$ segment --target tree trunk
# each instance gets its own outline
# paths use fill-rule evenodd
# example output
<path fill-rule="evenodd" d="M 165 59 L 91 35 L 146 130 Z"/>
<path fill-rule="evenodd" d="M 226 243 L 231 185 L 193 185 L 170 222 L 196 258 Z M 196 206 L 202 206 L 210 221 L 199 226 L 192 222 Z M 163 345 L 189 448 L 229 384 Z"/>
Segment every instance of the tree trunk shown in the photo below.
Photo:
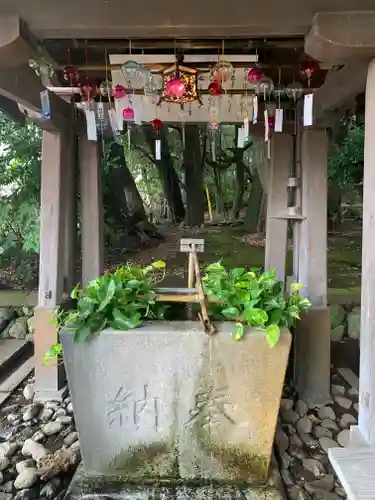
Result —
<path fill-rule="evenodd" d="M 119 158 L 118 166 L 112 167 L 113 185 L 114 187 L 114 182 L 118 182 L 117 189 L 122 188 L 125 196 L 126 204 L 129 210 L 129 214 L 135 216 L 137 220 L 142 220 L 147 219 L 146 213 L 144 208 L 143 201 L 133 177 L 126 163 L 123 146 L 115 142 L 113 142 L 111 146 L 111 155 L 114 158 Z"/>
<path fill-rule="evenodd" d="M 221 182 L 221 173 L 219 168 L 213 167 L 214 173 L 215 195 L 215 207 L 217 215 L 225 215 L 225 209 L 222 189 Z"/>
<path fill-rule="evenodd" d="M 165 131 L 165 126 L 160 132 L 161 148 L 161 160 L 154 160 L 163 188 L 171 213 L 172 219 L 175 222 L 182 222 L 185 217 L 185 209 L 183 204 L 180 186 L 178 177 L 174 168 Z M 155 135 L 150 126 L 145 126 L 144 129 L 146 139 L 152 154 L 155 150 Z"/>
<path fill-rule="evenodd" d="M 232 211 L 231 215 L 232 219 L 237 219 L 240 211 L 242 207 L 243 198 L 245 187 L 245 166 L 242 160 L 238 159 L 236 163 L 236 168 L 235 172 L 236 174 L 236 191 L 235 196 L 232 207 Z"/>
<path fill-rule="evenodd" d="M 183 164 L 185 176 L 186 202 L 187 211 L 186 218 L 186 224 L 190 226 L 198 226 L 204 223 L 205 204 L 203 170 L 201 149 L 199 129 L 198 125 L 187 125 L 185 128 L 185 146 L 183 158 Z"/>
<path fill-rule="evenodd" d="M 253 233 L 257 232 L 258 222 L 259 217 L 261 208 L 263 193 L 262 185 L 260 179 L 257 168 L 255 168 L 253 174 L 253 178 L 245 216 L 244 224 L 246 229 L 248 233 Z"/>

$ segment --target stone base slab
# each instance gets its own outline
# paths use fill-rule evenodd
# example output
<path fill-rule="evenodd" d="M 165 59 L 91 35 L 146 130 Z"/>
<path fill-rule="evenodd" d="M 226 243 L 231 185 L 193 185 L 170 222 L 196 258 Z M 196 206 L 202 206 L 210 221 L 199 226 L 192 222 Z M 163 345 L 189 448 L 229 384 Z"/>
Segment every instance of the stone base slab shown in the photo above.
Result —
<path fill-rule="evenodd" d="M 82 466 L 77 470 L 64 500 L 171 500 L 282 500 L 286 499 L 278 469 L 273 467 L 270 475 L 269 484 L 261 486 L 239 486 L 220 484 L 182 484 L 176 483 L 140 484 L 125 483 L 112 477 L 108 479 L 97 476 L 86 476 Z"/>

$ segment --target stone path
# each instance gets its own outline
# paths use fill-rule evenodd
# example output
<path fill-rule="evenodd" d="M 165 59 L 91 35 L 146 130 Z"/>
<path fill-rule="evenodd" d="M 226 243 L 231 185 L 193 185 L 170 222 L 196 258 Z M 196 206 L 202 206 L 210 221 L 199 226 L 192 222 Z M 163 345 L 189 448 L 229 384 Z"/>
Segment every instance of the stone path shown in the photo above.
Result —
<path fill-rule="evenodd" d="M 31 403 L 34 394 L 33 379 L 31 378 L 20 387 L 4 405 L 0 411 L 0 500 L 16 500 L 59 499 L 63 497 L 70 482 L 73 474 L 81 459 L 78 439 L 78 435 L 75 429 L 72 405 L 69 396 L 61 403 L 49 401 L 44 404 Z"/>
<path fill-rule="evenodd" d="M 332 378 L 332 391 L 333 401 L 330 405 L 319 407 L 310 407 L 303 401 L 297 399 L 290 388 L 286 388 L 284 392 L 284 398 L 281 403 L 276 441 L 280 462 L 281 474 L 290 500 L 341 500 L 347 497 L 328 460 L 327 451 L 330 447 L 347 446 L 350 426 L 357 424 L 358 406 L 358 390 L 350 385 L 346 379 L 335 369 Z"/>

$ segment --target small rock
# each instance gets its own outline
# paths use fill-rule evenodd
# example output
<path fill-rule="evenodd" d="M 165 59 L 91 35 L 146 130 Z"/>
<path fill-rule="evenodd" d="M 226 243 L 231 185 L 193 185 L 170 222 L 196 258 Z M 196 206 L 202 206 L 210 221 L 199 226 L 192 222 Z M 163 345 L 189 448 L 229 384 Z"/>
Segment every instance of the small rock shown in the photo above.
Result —
<path fill-rule="evenodd" d="M 20 340 L 24 340 L 28 332 L 27 325 L 27 318 L 25 317 L 20 317 L 15 319 L 13 323 L 11 325 L 8 331 L 8 335 L 11 339 L 12 338 Z"/>
<path fill-rule="evenodd" d="M 345 409 L 349 409 L 352 405 L 352 401 L 349 399 L 344 397 L 338 396 L 336 397 L 335 398 L 335 402 Z"/>
<path fill-rule="evenodd" d="M 28 460 L 24 460 L 17 463 L 16 464 L 15 466 L 18 473 L 19 474 L 24 470 L 28 468 L 35 468 L 35 461 L 32 459 L 26 459 Z"/>
<path fill-rule="evenodd" d="M 35 320 L 33 316 L 32 316 L 28 318 L 27 323 L 28 332 L 29 334 L 33 334 L 35 330 Z"/>
<path fill-rule="evenodd" d="M 348 333 L 348 335 L 350 338 L 358 340 L 360 337 L 360 326 L 361 316 L 360 307 L 356 307 L 347 315 Z"/>
<path fill-rule="evenodd" d="M 308 416 L 311 421 L 313 425 L 319 425 L 321 421 L 315 414 L 311 413 Z"/>
<path fill-rule="evenodd" d="M 46 481 L 56 476 L 61 472 L 66 472 L 74 466 L 78 464 L 80 457 L 70 449 L 65 448 L 61 448 L 54 453 L 55 454 L 50 454 L 44 457 L 41 457 L 37 462 L 37 469 L 42 481 Z"/>
<path fill-rule="evenodd" d="M 295 410 L 301 418 L 305 416 L 306 415 L 308 410 L 308 406 L 306 402 L 302 400 L 298 400 L 296 404 Z"/>
<path fill-rule="evenodd" d="M 353 407 L 356 412 L 360 411 L 359 410 L 359 406 L 358 403 L 355 403 Z"/>
<path fill-rule="evenodd" d="M 281 456 L 282 465 L 283 469 L 288 469 L 292 460 L 292 457 L 288 454 L 290 453 L 285 452 L 283 456 Z"/>
<path fill-rule="evenodd" d="M 289 445 L 289 441 L 288 437 L 283 430 L 279 429 L 278 429 L 276 433 L 276 442 L 277 442 L 280 455 L 282 456 L 285 451 L 287 451 Z M 71 444 L 76 441 L 73 441 Z"/>
<path fill-rule="evenodd" d="M 58 409 L 55 413 L 54 418 L 56 419 L 61 416 L 65 416 L 66 414 L 66 412 L 64 408 L 62 408 Z"/>
<path fill-rule="evenodd" d="M 336 487 L 335 489 L 335 493 L 342 498 L 346 498 L 346 493 L 344 489 L 345 488 L 340 487 Z"/>
<path fill-rule="evenodd" d="M 289 454 L 293 457 L 298 459 L 301 460 L 308 457 L 308 453 L 302 448 L 298 446 L 292 445 L 291 445 L 288 450 Z"/>
<path fill-rule="evenodd" d="M 281 411 L 281 415 L 283 422 L 291 424 L 295 424 L 299 419 L 300 418 L 298 414 L 295 412 L 291 410 Z"/>
<path fill-rule="evenodd" d="M 319 443 L 322 449 L 326 452 L 328 452 L 328 449 L 334 447 L 338 447 L 338 443 L 332 439 L 327 437 L 323 437 L 319 439 Z"/>
<path fill-rule="evenodd" d="M 294 481 L 291 475 L 288 470 L 282 470 L 281 473 L 282 478 L 285 485 L 288 486 L 292 486 L 294 483 Z"/>
<path fill-rule="evenodd" d="M 54 401 L 47 401 L 45 404 L 45 408 L 53 410 L 55 412 L 59 410 L 60 408 L 60 404 Z"/>
<path fill-rule="evenodd" d="M 30 400 L 34 397 L 35 391 L 35 385 L 33 384 L 27 384 L 24 389 L 23 392 L 23 396 L 24 396 L 26 400 Z"/>
<path fill-rule="evenodd" d="M 334 411 L 331 407 L 327 406 L 322 406 L 324 407 L 319 408 L 318 413 L 320 419 L 323 420 L 327 419 L 334 420 L 336 419 L 336 416 Z"/>
<path fill-rule="evenodd" d="M 288 489 L 288 498 L 291 500 L 307 500 L 308 498 L 308 494 L 299 486 L 293 486 L 289 488 Z"/>
<path fill-rule="evenodd" d="M 321 422 L 321 426 L 328 429 L 335 431 L 338 431 L 338 427 L 336 423 L 330 419 L 325 419 Z"/>
<path fill-rule="evenodd" d="M 318 441 L 310 434 L 301 434 L 300 436 L 303 443 L 311 450 L 317 449 L 319 445 Z"/>
<path fill-rule="evenodd" d="M 340 395 L 344 395 L 345 393 L 345 387 L 341 385 L 337 385 L 333 384 L 332 387 L 332 394 L 335 396 Z"/>
<path fill-rule="evenodd" d="M 292 476 L 297 484 L 302 485 L 307 481 L 313 481 L 315 478 L 314 474 L 308 470 L 303 468 L 302 464 L 301 463 L 297 463 L 292 466 L 291 465 L 290 471 Z"/>
<path fill-rule="evenodd" d="M 41 406 L 37 404 L 35 405 L 33 405 L 27 408 L 23 415 L 23 421 L 26 422 L 38 417 L 39 414 L 41 410 Z"/>
<path fill-rule="evenodd" d="M 1 472 L 5 470 L 9 466 L 10 462 L 9 458 L 5 457 L 1 458 L 0 459 L 0 470 Z"/>
<path fill-rule="evenodd" d="M 37 460 L 42 457 L 47 456 L 48 452 L 44 446 L 39 443 L 37 443 L 30 439 L 27 439 L 24 444 L 22 450 L 22 454 L 25 456 L 30 456 L 35 460 Z"/>
<path fill-rule="evenodd" d="M 45 408 L 42 412 L 39 417 L 42 422 L 46 422 L 48 421 L 52 418 L 53 414 L 54 413 L 52 409 Z"/>
<path fill-rule="evenodd" d="M 71 402 L 67 405 L 66 410 L 68 414 L 73 414 L 73 406 Z"/>
<path fill-rule="evenodd" d="M 339 342 L 343 339 L 344 335 L 345 329 L 344 325 L 339 325 L 334 328 L 331 329 L 330 337 L 332 342 Z"/>
<path fill-rule="evenodd" d="M 3 457 L 11 458 L 15 453 L 19 447 L 19 445 L 15 443 L 12 443 L 8 441 L 4 441 L 6 442 L 0 443 L 0 458 L 5 458 Z"/>
<path fill-rule="evenodd" d="M 296 434 L 296 429 L 290 424 L 283 424 L 282 427 L 282 429 L 286 432 L 288 436 L 292 436 L 292 435 Z"/>
<path fill-rule="evenodd" d="M 308 434 L 311 432 L 312 428 L 312 423 L 308 416 L 305 416 L 298 421 L 296 425 L 297 430 L 300 435 L 303 434 Z"/>
<path fill-rule="evenodd" d="M 332 438 L 332 432 L 327 428 L 319 426 L 315 426 L 313 430 L 313 434 L 317 439 L 324 437 Z"/>
<path fill-rule="evenodd" d="M 344 321 L 346 316 L 346 312 L 345 310 L 341 305 L 337 304 L 331 304 L 329 306 L 331 322 L 331 328 L 334 328 L 340 325 L 345 322 Z"/>
<path fill-rule="evenodd" d="M 69 448 L 73 453 L 80 454 L 80 445 L 79 441 L 77 441 L 73 443 Z"/>
<path fill-rule="evenodd" d="M 310 471 L 315 477 L 319 477 L 326 474 L 326 472 L 323 465 L 318 460 L 310 458 L 306 458 L 302 460 L 302 464 L 304 468 Z"/>
<path fill-rule="evenodd" d="M 37 430 L 32 436 L 31 439 L 36 442 L 38 443 L 44 440 L 46 436 L 45 435 L 41 430 Z"/>
<path fill-rule="evenodd" d="M 14 487 L 19 490 L 32 487 L 38 479 L 38 474 L 36 469 L 34 468 L 26 468 L 18 475 L 14 483 Z"/>
<path fill-rule="evenodd" d="M 349 441 L 350 435 L 350 431 L 347 429 L 343 430 L 337 435 L 337 442 L 343 447 L 347 447 Z"/>
<path fill-rule="evenodd" d="M 7 417 L 7 420 L 9 423 L 14 425 L 16 421 L 20 418 L 18 414 L 14 413 L 10 413 Z"/>
<path fill-rule="evenodd" d="M 353 387 L 351 387 L 348 392 L 349 395 L 354 397 L 358 397 L 359 393 L 358 389 L 357 389 Z"/>
<path fill-rule="evenodd" d="M 12 493 L 13 491 L 13 487 L 14 481 L 10 480 L 8 481 L 2 485 L 2 490 L 6 493 Z M 1 500 L 1 496 L 0 495 L 0 500 Z M 11 498 L 13 498 L 12 495 Z"/>
<path fill-rule="evenodd" d="M 50 436 L 58 433 L 63 429 L 63 425 L 61 422 L 55 421 L 51 421 L 53 422 L 49 422 L 42 427 L 43 434 L 44 433 L 46 436 Z"/>
<path fill-rule="evenodd" d="M 0 493 L 0 500 L 13 500 L 13 495 L 8 493 L 9 494 L 1 492 Z"/>
<path fill-rule="evenodd" d="M 342 428 L 346 428 L 356 424 L 357 423 L 357 419 L 352 415 L 347 413 L 342 415 L 340 421 L 340 425 Z"/>
<path fill-rule="evenodd" d="M 303 446 L 303 443 L 299 436 L 296 433 L 289 438 L 289 443 L 294 446 L 301 447 Z"/>
<path fill-rule="evenodd" d="M 317 480 L 305 484 L 305 488 L 307 491 L 312 493 L 316 491 L 321 491 L 328 492 L 333 489 L 334 485 L 334 477 L 330 474 L 326 474 L 325 476 Z"/>
<path fill-rule="evenodd" d="M 291 399 L 283 398 L 280 403 L 280 409 L 283 411 L 288 411 L 292 410 L 294 403 L 295 402 Z"/>
<path fill-rule="evenodd" d="M 43 497 L 47 498 L 49 500 L 54 499 L 57 494 L 59 490 L 61 485 L 61 480 L 56 477 L 52 479 L 40 490 L 40 496 Z"/>
<path fill-rule="evenodd" d="M 59 422 L 63 424 L 64 425 L 68 425 L 72 422 L 73 418 L 71 416 L 67 415 L 63 415 L 56 418 L 56 422 Z"/>
<path fill-rule="evenodd" d="M 67 446 L 71 446 L 74 442 L 78 441 L 78 432 L 72 431 L 69 435 L 65 437 L 64 442 L 65 445 Z"/>

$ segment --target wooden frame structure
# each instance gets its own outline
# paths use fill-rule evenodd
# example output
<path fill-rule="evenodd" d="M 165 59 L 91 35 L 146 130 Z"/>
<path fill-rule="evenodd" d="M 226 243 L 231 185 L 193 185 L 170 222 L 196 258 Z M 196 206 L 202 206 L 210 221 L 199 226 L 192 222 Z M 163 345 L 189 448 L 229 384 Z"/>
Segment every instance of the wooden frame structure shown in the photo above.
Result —
<path fill-rule="evenodd" d="M 326 248 L 327 158 L 327 129 L 340 118 L 356 97 L 366 89 L 365 171 L 364 175 L 361 351 L 359 425 L 353 432 L 352 449 L 348 449 L 344 458 L 333 450 L 329 454 L 351 500 L 363 498 L 350 468 L 351 458 L 358 461 L 358 446 L 364 447 L 369 470 L 375 473 L 375 255 L 375 199 L 373 195 L 375 180 L 375 46 L 373 2 L 365 0 L 321 1 L 290 0 L 289 8 L 274 0 L 266 0 L 247 15 L 248 1 L 237 0 L 230 10 L 220 9 L 210 0 L 202 12 L 195 13 L 185 4 L 175 12 L 169 0 L 163 0 L 156 5 L 141 1 L 125 11 L 117 1 L 118 11 L 112 6 L 104 17 L 103 3 L 96 0 L 90 3 L 90 8 L 78 12 L 72 0 L 57 5 L 50 1 L 40 15 L 39 1 L 4 0 L 0 8 L 0 95 L 27 108 L 44 131 L 42 165 L 40 279 L 35 338 L 37 393 L 39 397 L 58 398 L 62 382 L 56 366 L 42 366 L 43 354 L 56 338 L 56 331 L 50 322 L 55 306 L 60 303 L 74 280 L 72 257 L 74 251 L 77 219 L 76 188 L 69 190 L 67 186 L 74 186 L 78 167 L 80 172 L 82 243 L 82 278 L 84 282 L 103 271 L 103 249 L 99 152 L 97 144 L 87 140 L 79 111 L 53 92 L 47 90 L 51 108 L 50 117 L 43 117 L 39 92 L 47 89 L 28 64 L 30 58 L 50 57 L 37 40 L 51 37 L 108 39 L 121 36 L 154 38 L 211 37 L 219 36 L 265 38 L 305 35 L 305 52 L 330 68 L 322 86 L 314 92 L 314 127 L 307 129 L 287 130 L 273 136 L 268 171 L 268 199 L 266 267 L 276 267 L 279 278 L 285 278 L 286 237 L 288 219 L 294 221 L 294 278 L 302 281 L 313 305 L 306 321 L 301 323 L 296 345 L 298 355 L 296 376 L 301 394 L 311 400 L 324 402 L 330 398 L 329 316 L 327 306 Z M 287 204 L 287 188 L 293 186 L 296 190 L 297 206 L 290 210 Z M 183 26 L 180 21 L 182 13 L 186 17 Z M 16 113 L 10 104 L 10 112 Z"/>

